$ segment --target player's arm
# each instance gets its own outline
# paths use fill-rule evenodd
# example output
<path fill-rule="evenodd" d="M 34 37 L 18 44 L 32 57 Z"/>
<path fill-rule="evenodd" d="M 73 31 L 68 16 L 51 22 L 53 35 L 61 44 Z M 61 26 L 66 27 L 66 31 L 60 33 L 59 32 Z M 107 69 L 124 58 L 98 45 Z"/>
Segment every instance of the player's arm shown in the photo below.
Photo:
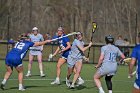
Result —
<path fill-rule="evenodd" d="M 121 57 L 123 59 L 125 59 L 125 56 L 122 52 Z"/>
<path fill-rule="evenodd" d="M 125 57 L 123 53 L 120 54 L 121 60 L 120 58 L 119 63 L 122 63 L 124 61 L 125 63 L 124 59 L 125 61 Z"/>
<path fill-rule="evenodd" d="M 119 48 L 118 49 L 118 53 L 117 51 L 118 55 L 119 56 L 122 58 L 119 60 L 119 63 L 122 63 L 124 61 L 125 57 L 123 53 L 121 52 Z"/>
<path fill-rule="evenodd" d="M 88 48 L 92 46 L 92 42 L 90 42 L 88 46 L 84 47 L 83 47 L 79 45 L 76 46 L 83 52 L 87 50 Z"/>
<path fill-rule="evenodd" d="M 46 41 L 39 42 L 35 42 L 33 46 L 38 46 L 45 45 L 47 43 L 51 42 L 53 40 L 44 40 Z"/>
<path fill-rule="evenodd" d="M 138 55 L 137 54 L 137 50 L 138 49 L 134 48 L 131 55 L 132 58 L 130 63 L 129 66 L 129 73 L 130 79 L 133 75 L 132 74 L 133 68 L 137 59 Z"/>
<path fill-rule="evenodd" d="M 56 50 L 52 55 L 53 56 L 54 56 L 59 52 L 60 48 L 58 46 Z"/>
<path fill-rule="evenodd" d="M 104 54 L 101 53 L 100 58 L 99 56 L 98 64 L 94 67 L 96 68 L 100 67 L 100 66 L 102 63 L 104 58 Z"/>
<path fill-rule="evenodd" d="M 133 75 L 132 75 L 134 64 L 135 66 L 136 58 L 132 58 L 130 63 L 129 66 L 129 74 L 132 78 Z"/>
<path fill-rule="evenodd" d="M 40 41 L 44 41 L 44 39 L 42 35 L 41 34 L 41 38 Z M 43 49 L 44 45 L 41 46 L 41 51 L 43 51 Z"/>

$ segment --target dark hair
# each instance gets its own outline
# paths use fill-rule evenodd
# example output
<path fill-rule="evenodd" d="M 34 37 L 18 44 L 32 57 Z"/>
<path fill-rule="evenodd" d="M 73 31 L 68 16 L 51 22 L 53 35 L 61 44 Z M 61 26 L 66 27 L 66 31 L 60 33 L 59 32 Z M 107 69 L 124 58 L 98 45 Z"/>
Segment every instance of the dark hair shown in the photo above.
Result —
<path fill-rule="evenodd" d="M 83 33 L 79 31 L 78 31 L 76 35 L 75 35 L 77 39 L 78 35 L 84 36 L 83 35 Z"/>
<path fill-rule="evenodd" d="M 114 42 L 114 38 L 110 35 L 109 35 L 105 37 L 106 44 L 110 44 L 108 43 L 113 44 Z"/>
<path fill-rule="evenodd" d="M 21 35 L 20 38 L 20 40 L 24 40 L 30 37 L 27 35 Z"/>

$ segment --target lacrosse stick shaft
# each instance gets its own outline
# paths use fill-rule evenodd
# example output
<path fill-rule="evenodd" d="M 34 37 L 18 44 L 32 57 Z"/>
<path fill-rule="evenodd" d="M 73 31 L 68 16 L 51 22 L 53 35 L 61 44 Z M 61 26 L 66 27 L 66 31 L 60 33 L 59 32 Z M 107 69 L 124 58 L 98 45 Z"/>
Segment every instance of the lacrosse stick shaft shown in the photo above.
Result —
<path fill-rule="evenodd" d="M 95 31 L 94 30 L 96 29 L 93 29 L 92 34 L 90 41 L 92 42 L 93 38 L 93 35 Z M 89 58 L 90 51 L 91 47 L 89 47 L 88 52 L 87 58 Z"/>
<path fill-rule="evenodd" d="M 55 40 L 61 39 L 65 37 L 66 37 L 77 34 L 78 33 L 72 33 L 68 34 L 64 36 L 59 37 L 54 39 L 51 40 L 53 41 L 57 41 Z"/>
<path fill-rule="evenodd" d="M 134 75 L 136 74 L 136 71 L 135 71 L 131 74 Z"/>

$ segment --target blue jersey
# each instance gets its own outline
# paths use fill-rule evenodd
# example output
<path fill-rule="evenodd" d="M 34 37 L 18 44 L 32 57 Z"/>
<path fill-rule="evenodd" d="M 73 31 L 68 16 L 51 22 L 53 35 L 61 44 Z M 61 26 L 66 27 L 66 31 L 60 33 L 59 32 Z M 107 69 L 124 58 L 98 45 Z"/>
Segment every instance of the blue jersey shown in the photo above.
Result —
<path fill-rule="evenodd" d="M 70 42 L 70 39 L 67 37 L 63 37 L 65 38 L 58 39 L 59 46 L 61 50 L 62 50 L 67 47 L 67 42 Z M 67 58 L 69 54 L 70 49 L 69 49 L 65 51 L 64 51 L 62 55 L 62 57 Z M 64 35 L 66 34 L 62 35 L 62 36 L 66 36 Z"/>
<path fill-rule="evenodd" d="M 136 81 L 135 81 L 138 86 L 140 87 L 140 45 L 136 45 L 133 50 L 131 56 L 133 58 L 137 59 L 137 63 L 136 72 L 137 70 L 136 77 Z"/>
<path fill-rule="evenodd" d="M 22 60 L 25 56 L 30 47 L 31 47 L 35 44 L 33 42 L 27 41 L 19 41 L 21 42 L 17 42 L 12 50 L 7 54 L 6 59 L 6 64 L 10 66 L 14 66 L 15 67 L 21 64 L 22 64 Z"/>

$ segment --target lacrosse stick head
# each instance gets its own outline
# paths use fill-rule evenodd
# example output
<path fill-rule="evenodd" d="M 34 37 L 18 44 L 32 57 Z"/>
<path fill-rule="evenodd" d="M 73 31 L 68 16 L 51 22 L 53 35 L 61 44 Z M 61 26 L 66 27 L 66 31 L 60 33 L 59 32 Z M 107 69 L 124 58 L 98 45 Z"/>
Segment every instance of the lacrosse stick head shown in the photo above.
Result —
<path fill-rule="evenodd" d="M 125 58 L 123 61 L 126 63 L 130 63 L 131 62 L 131 58 Z"/>
<path fill-rule="evenodd" d="M 93 25 L 92 30 L 93 34 L 94 33 L 96 28 L 97 28 L 97 23 L 96 22 L 92 22 L 92 27 Z"/>

